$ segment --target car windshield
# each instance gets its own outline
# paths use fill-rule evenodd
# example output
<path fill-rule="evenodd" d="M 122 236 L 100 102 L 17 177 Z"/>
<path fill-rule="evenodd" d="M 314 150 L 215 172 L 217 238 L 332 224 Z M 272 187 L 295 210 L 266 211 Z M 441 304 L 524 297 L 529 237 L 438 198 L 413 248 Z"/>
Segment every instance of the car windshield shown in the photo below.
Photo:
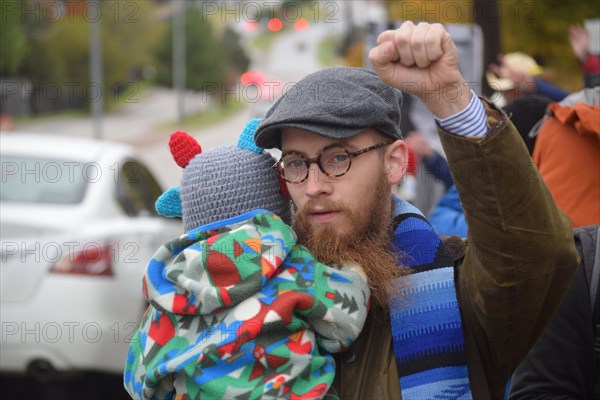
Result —
<path fill-rule="evenodd" d="M 97 164 L 77 161 L 8 156 L 2 155 L 2 188 L 0 192 L 0 201 L 5 202 L 39 203 L 54 204 L 79 204 L 83 199 L 89 179 L 86 178 L 89 163 L 97 168 Z M 89 172 L 90 176 L 96 172 Z M 92 175 L 91 179 L 95 179 Z"/>

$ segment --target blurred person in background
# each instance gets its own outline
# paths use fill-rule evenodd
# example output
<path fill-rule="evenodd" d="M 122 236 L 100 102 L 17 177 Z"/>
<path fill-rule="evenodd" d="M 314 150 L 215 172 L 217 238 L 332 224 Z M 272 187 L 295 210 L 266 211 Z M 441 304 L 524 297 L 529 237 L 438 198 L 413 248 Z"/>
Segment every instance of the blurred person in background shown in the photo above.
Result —
<path fill-rule="evenodd" d="M 446 190 L 453 185 L 453 181 L 447 161 L 440 153 L 433 149 L 428 140 L 423 134 L 418 131 L 410 131 L 404 136 L 404 140 L 408 147 L 409 153 L 413 153 L 415 156 L 415 164 L 423 166 L 435 179 L 441 182 Z"/>
<path fill-rule="evenodd" d="M 569 27 L 569 41 L 573 52 L 581 64 L 582 71 L 584 75 L 584 79 L 585 87 L 592 88 L 596 86 L 600 86 L 600 56 L 597 54 L 592 54 L 590 50 L 590 41 L 589 34 L 585 28 L 579 25 Z"/>
<path fill-rule="evenodd" d="M 536 139 L 533 155 L 533 159 L 557 204 L 571 219 L 574 227 L 600 223 L 600 87 L 584 89 L 569 96 L 559 103 L 551 103 L 548 107 L 548 114 L 530 134 Z"/>
<path fill-rule="evenodd" d="M 591 225 L 574 229 L 574 239 L 581 261 L 571 286 L 560 306 L 541 336 L 516 370 L 512 378 L 508 400 L 550 399 L 563 400 L 579 399 L 584 400 L 600 399 L 600 243 L 599 239 L 600 225 Z"/>
<path fill-rule="evenodd" d="M 497 105 L 503 107 L 516 100 L 532 95 L 538 95 L 548 97 L 554 101 L 560 101 L 565 98 L 569 93 L 552 84 L 541 77 L 543 70 L 541 66 L 530 56 L 521 52 L 515 52 L 504 55 L 502 54 L 498 55 L 498 64 L 491 64 L 486 73 L 486 78 L 491 88 L 498 93 L 493 98 L 498 101 Z"/>

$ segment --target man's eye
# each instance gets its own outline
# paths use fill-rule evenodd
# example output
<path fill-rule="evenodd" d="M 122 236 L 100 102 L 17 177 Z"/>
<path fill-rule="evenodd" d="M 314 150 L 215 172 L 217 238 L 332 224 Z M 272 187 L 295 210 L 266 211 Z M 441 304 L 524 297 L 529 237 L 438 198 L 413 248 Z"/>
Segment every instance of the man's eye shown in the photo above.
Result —
<path fill-rule="evenodd" d="M 301 159 L 294 159 L 286 161 L 285 166 L 285 167 L 292 168 L 300 168 L 304 166 L 304 161 Z"/>
<path fill-rule="evenodd" d="M 344 153 L 340 153 L 333 155 L 330 160 L 333 162 L 337 163 L 341 163 L 347 161 L 348 157 L 348 154 Z"/>

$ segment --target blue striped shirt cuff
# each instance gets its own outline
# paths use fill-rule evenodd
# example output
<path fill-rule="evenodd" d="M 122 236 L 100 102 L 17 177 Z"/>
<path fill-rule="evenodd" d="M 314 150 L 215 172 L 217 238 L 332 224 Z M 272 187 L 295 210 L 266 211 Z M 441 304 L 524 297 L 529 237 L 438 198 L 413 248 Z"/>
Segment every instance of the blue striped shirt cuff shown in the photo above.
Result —
<path fill-rule="evenodd" d="M 475 93 L 471 90 L 471 99 L 468 106 L 463 110 L 456 114 L 443 119 L 436 118 L 436 120 L 440 126 L 442 128 L 448 132 L 459 136 L 470 137 L 483 137 L 488 133 L 487 121 L 487 117 L 484 106 L 481 101 Z"/>

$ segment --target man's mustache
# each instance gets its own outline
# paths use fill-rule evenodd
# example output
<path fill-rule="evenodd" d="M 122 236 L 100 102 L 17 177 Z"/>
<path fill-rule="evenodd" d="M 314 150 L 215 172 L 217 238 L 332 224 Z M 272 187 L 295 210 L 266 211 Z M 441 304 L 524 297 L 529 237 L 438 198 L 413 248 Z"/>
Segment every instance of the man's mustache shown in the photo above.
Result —
<path fill-rule="evenodd" d="M 346 206 L 343 202 L 328 200 L 330 199 L 314 200 L 310 199 L 302 207 L 297 210 L 296 215 L 298 217 L 305 218 L 317 212 L 334 211 L 343 212 L 347 212 L 351 213 L 350 208 Z"/>

